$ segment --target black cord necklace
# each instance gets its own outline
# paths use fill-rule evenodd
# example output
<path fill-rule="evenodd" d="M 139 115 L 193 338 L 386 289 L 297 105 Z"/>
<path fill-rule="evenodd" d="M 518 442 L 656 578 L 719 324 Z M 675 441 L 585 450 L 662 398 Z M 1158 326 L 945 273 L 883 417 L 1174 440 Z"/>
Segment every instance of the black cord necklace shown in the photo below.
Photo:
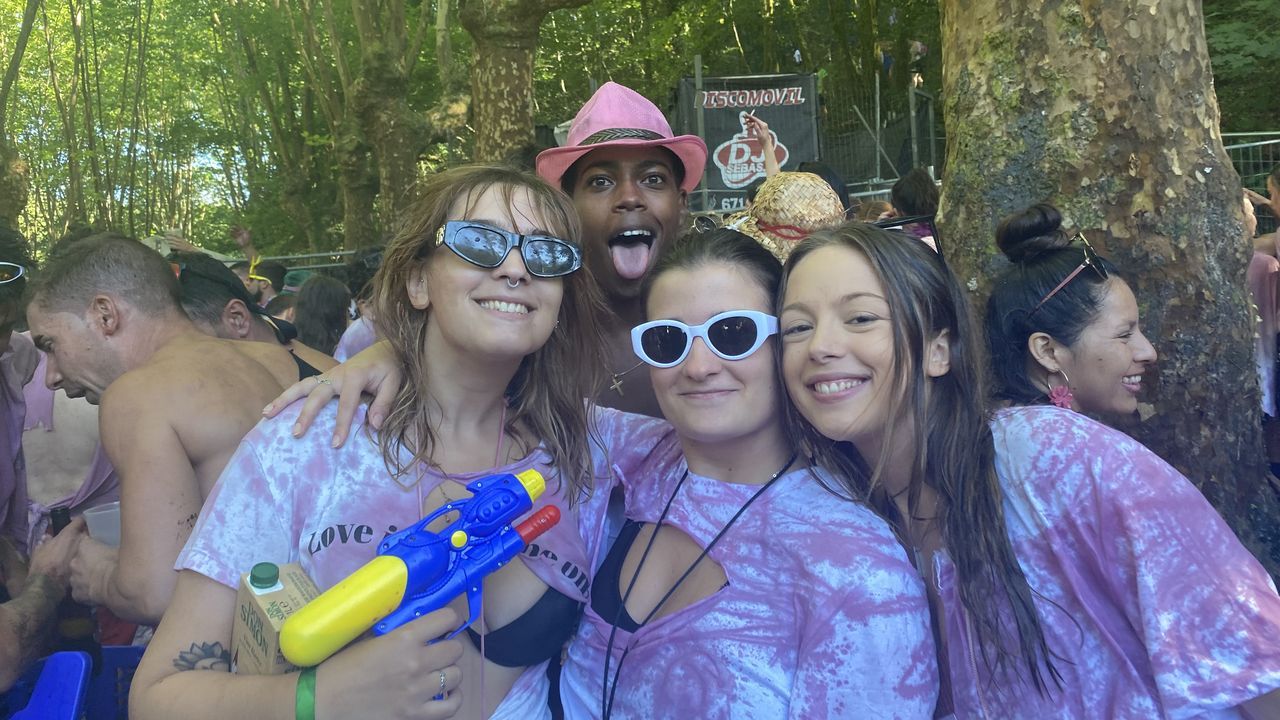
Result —
<path fill-rule="evenodd" d="M 625 609 L 625 604 L 633 589 L 646 559 L 677 495 L 690 474 L 687 467 L 666 504 L 643 551 L 632 577 L 622 597 L 612 622 L 604 662 L 602 705 L 602 720 L 609 720 L 622 666 L 633 645 L 629 643 L 623 652 L 613 676 L 612 689 L 609 680 L 609 667 L 618 624 Z M 730 519 L 646 616 L 638 623 L 631 640 L 653 617 L 741 516 L 761 495 L 771 487 L 796 460 L 798 454 L 794 452 L 786 462 L 764 483 Z"/>

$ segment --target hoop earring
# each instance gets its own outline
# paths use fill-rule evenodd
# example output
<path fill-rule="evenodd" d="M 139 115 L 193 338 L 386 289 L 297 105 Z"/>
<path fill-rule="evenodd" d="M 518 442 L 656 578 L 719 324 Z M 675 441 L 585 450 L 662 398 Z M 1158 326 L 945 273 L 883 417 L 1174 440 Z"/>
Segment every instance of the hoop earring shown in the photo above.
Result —
<path fill-rule="evenodd" d="M 1056 372 L 1062 375 L 1063 379 L 1063 384 L 1057 387 L 1050 387 L 1048 397 L 1051 404 L 1057 407 L 1071 410 L 1074 401 L 1073 394 L 1069 386 L 1069 379 L 1064 370 L 1060 369 Z"/>

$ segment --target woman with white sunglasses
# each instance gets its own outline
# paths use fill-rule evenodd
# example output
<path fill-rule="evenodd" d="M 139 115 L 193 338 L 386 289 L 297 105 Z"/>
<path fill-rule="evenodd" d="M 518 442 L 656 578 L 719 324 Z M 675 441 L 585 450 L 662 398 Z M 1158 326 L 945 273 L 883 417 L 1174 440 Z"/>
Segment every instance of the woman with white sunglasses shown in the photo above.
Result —
<path fill-rule="evenodd" d="M 650 368 L 653 386 L 666 421 L 598 409 L 598 430 L 615 455 L 643 449 L 649 460 L 634 473 L 620 473 L 627 519 L 612 547 L 602 552 L 583 624 L 568 651 L 560 685 L 566 718 L 835 718 L 931 718 L 938 688 L 924 587 L 887 525 L 867 508 L 843 496 L 838 485 L 800 455 L 785 426 L 784 399 L 776 364 L 777 321 L 771 309 L 782 270 L 777 260 L 752 239 L 727 229 L 683 239 L 652 271 L 644 289 L 648 321 L 632 329 L 633 349 Z"/>

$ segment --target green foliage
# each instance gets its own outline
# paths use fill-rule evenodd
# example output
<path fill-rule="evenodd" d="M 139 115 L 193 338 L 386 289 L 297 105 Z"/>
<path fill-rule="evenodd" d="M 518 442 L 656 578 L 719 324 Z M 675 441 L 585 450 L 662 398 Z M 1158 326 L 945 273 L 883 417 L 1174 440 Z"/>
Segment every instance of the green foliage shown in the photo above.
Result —
<path fill-rule="evenodd" d="M 1273 90 L 1280 65 L 1280 3 L 1275 0 L 1208 0 L 1204 3 L 1206 36 L 1214 72 L 1215 89 L 1221 106 L 1223 131 L 1230 132 L 1275 131 L 1280 124 L 1280 115 Z"/>
<path fill-rule="evenodd" d="M 368 6 L 379 14 L 395 3 L 360 0 L 75 0 L 46 4 L 38 15 L 8 110 L 8 141 L 31 167 L 30 199 L 19 225 L 41 248 L 74 224 L 87 223 L 144 236 L 175 226 L 208 249 L 235 251 L 227 233 L 234 224 L 250 227 L 261 251 L 282 254 L 337 248 L 343 243 L 341 151 L 370 141 L 345 135 L 342 113 L 351 99 L 339 76 L 333 48 L 339 48 L 352 75 L 391 46 L 381 37 L 362 45 L 352 8 Z M 692 75 L 697 54 L 707 76 L 815 71 L 826 107 L 825 132 L 859 132 L 854 106 L 870 114 L 878 74 L 885 117 L 904 114 L 909 65 L 922 74 L 925 90 L 936 94 L 941 80 L 937 0 L 597 0 L 586 7 L 553 12 L 543 24 L 534 77 L 535 118 L 551 126 L 570 118 L 596 85 L 608 80 L 623 82 L 670 109 L 679 78 Z M 1211 0 L 1204 5 L 1224 129 L 1231 131 L 1275 129 L 1274 68 L 1280 67 L 1280 9 L 1276 0 Z M 446 33 L 453 51 L 445 74 L 436 66 L 435 3 L 405 2 L 411 32 L 421 10 L 429 21 L 416 63 L 401 92 L 409 110 L 422 118 L 465 92 L 473 45 L 454 17 Z M 449 129 L 430 131 L 417 148 L 421 172 L 432 172 L 467 160 L 471 134 L 455 104 Z M 25 0 L 0 0 L 0 18 L 17 28 Z M 314 49 L 304 47 L 306 6 L 316 7 Z M 0 61 L 8 62 L 16 33 L 0 34 Z M 925 56 L 911 64 L 913 41 L 929 47 Z M 73 31 L 73 8 L 79 15 L 79 44 Z M 332 24 L 319 9 L 332 8 Z"/>

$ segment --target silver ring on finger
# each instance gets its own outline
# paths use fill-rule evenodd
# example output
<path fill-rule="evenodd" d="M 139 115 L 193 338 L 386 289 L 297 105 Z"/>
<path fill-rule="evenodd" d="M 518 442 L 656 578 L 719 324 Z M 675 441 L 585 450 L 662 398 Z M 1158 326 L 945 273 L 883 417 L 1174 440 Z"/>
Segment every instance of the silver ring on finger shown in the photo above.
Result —
<path fill-rule="evenodd" d="M 439 677 L 440 681 L 439 688 L 439 692 L 432 699 L 436 701 L 442 701 L 447 699 L 448 694 L 446 690 L 446 674 L 445 670 L 439 670 Z"/>
<path fill-rule="evenodd" d="M 332 380 L 324 375 L 315 375 L 318 384 L 328 385 L 332 385 Z"/>

